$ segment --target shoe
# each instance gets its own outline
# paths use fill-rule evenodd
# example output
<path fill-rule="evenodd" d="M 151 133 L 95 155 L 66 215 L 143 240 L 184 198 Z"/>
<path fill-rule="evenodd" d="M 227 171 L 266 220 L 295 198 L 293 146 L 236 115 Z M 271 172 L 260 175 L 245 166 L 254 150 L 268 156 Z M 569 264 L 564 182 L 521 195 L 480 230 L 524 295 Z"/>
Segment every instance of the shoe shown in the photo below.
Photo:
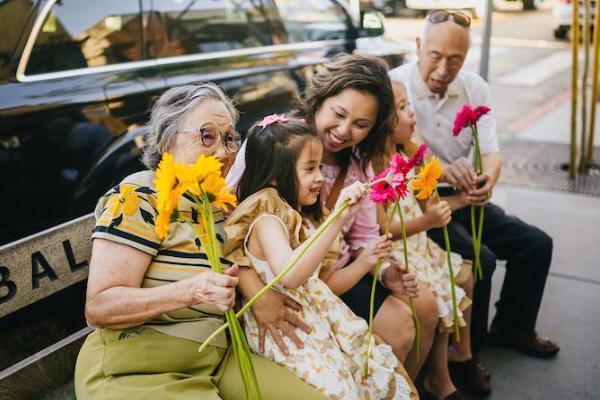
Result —
<path fill-rule="evenodd" d="M 467 399 L 460 391 L 456 390 L 449 395 L 444 398 L 444 400 L 467 400 Z M 419 399 L 423 400 L 438 400 L 437 396 L 429 392 L 425 389 L 424 388 L 421 394 Z"/>
<path fill-rule="evenodd" d="M 491 375 L 486 366 L 475 357 L 474 357 L 466 361 L 461 362 L 453 361 L 449 361 L 448 364 L 450 375 L 453 381 L 457 386 L 470 392 L 480 397 L 488 397 L 491 393 Z"/>
<path fill-rule="evenodd" d="M 534 332 L 530 334 L 517 330 L 502 330 L 492 327 L 488 335 L 488 339 L 491 344 L 515 349 L 527 355 L 538 358 L 550 358 L 555 356 L 560 350 L 559 344 L 546 337 L 541 336 Z"/>

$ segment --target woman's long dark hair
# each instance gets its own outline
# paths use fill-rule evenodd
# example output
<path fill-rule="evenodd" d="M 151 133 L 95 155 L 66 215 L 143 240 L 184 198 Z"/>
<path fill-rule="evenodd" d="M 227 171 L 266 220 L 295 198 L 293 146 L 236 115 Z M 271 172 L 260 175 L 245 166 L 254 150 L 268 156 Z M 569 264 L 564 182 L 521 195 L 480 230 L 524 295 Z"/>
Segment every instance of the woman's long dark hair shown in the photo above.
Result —
<path fill-rule="evenodd" d="M 384 61 L 375 57 L 356 55 L 342 54 L 333 61 L 326 64 L 323 71 L 314 75 L 309 82 L 303 97 L 299 102 L 299 113 L 304 116 L 311 125 L 315 126 L 315 115 L 326 99 L 337 95 L 347 88 L 371 94 L 378 101 L 378 110 L 376 120 L 367 137 L 356 146 L 356 154 L 350 149 L 345 149 L 335 154 L 341 168 L 346 168 L 353 157 L 361 162 L 361 166 L 364 170 L 375 155 L 384 152 L 386 139 L 390 132 L 394 131 L 397 119 L 395 111 L 394 98 L 391 83 L 388 74 L 388 67 Z"/>
<path fill-rule="evenodd" d="M 319 141 L 318 137 L 312 127 L 299 119 L 291 118 L 288 122 L 280 123 L 273 123 L 263 128 L 256 124 L 250 129 L 247 138 L 245 157 L 246 166 L 239 183 L 237 192 L 240 203 L 251 195 L 267 187 L 273 187 L 286 202 L 296 210 L 301 211 L 298 202 L 298 192 L 296 172 L 296 163 L 305 144 L 312 140 Z M 302 214 L 317 221 L 321 219 L 323 212 L 319 197 L 314 205 L 302 207 Z"/>

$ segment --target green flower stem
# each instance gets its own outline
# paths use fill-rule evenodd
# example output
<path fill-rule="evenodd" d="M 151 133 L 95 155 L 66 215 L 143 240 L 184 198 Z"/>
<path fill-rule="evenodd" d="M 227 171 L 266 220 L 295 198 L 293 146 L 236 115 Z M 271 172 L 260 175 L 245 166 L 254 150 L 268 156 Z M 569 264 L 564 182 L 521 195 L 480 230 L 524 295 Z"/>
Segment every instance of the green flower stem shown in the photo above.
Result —
<path fill-rule="evenodd" d="M 453 271 L 451 260 L 451 250 L 449 236 L 448 231 L 446 226 L 444 226 L 443 229 L 446 251 L 447 262 L 449 271 L 451 286 L 452 301 L 453 315 L 454 327 L 455 339 L 458 343 L 460 341 L 460 337 L 458 311 L 456 299 L 455 277 Z M 442 200 L 436 187 L 435 192 L 436 198 L 438 202 Z"/>
<path fill-rule="evenodd" d="M 406 228 L 403 214 L 401 206 L 398 201 L 395 207 L 398 213 L 401 224 L 402 235 L 404 255 L 404 263 L 406 272 L 409 272 L 408 252 L 407 243 L 407 239 Z M 413 322 L 415 327 L 416 341 L 416 359 L 418 363 L 420 359 L 420 324 L 417 315 L 413 300 L 413 298 L 409 296 L 408 298 L 409 302 L 409 305 L 411 309 Z"/>
<path fill-rule="evenodd" d="M 349 207 L 349 203 L 345 202 L 331 214 L 307 241 L 304 247 L 299 253 L 278 275 L 247 302 L 235 315 L 236 318 L 241 317 L 255 302 L 259 298 L 281 280 L 296 264 L 300 259 L 312 245 L 331 224 L 338 218 L 341 213 Z M 206 347 L 213 339 L 230 326 L 229 321 L 228 321 L 212 333 L 199 348 L 199 352 L 203 351 Z"/>
<path fill-rule="evenodd" d="M 478 229 L 476 231 L 476 225 L 475 210 L 476 206 L 472 205 L 471 208 L 471 230 L 474 254 L 474 263 L 473 268 L 477 279 L 482 280 L 483 278 L 480 258 L 481 240 L 481 236 L 483 224 L 484 207 L 479 207 L 480 213 Z M 474 168 L 477 174 L 481 174 L 483 170 L 477 126 L 475 125 L 471 125 L 475 146 Z"/>
<path fill-rule="evenodd" d="M 373 328 L 374 308 L 374 303 L 376 286 L 379 270 L 382 263 L 382 259 L 378 259 L 373 272 L 373 278 L 370 297 L 369 316 L 367 343 L 368 348 L 364 365 L 364 377 L 368 376 L 368 361 L 371 353 L 372 345 L 372 332 Z M 385 234 L 387 236 L 391 229 L 391 225 L 393 221 L 393 211 L 388 218 L 386 225 Z M 398 199 L 394 204 L 394 209 L 398 204 Z"/>
<path fill-rule="evenodd" d="M 240 373 L 246 396 L 246 399 L 251 400 L 255 399 L 262 400 L 262 396 L 254 368 L 251 361 L 249 347 L 247 343 L 245 335 L 232 309 L 225 312 L 225 317 L 230 327 L 230 333 L 234 354 Z M 203 193 L 201 199 L 195 202 L 199 207 L 204 228 L 205 234 L 200 236 L 201 243 L 207 254 L 212 270 L 216 272 L 222 273 L 222 267 L 220 259 L 220 250 L 216 238 L 214 215 L 207 195 Z"/>

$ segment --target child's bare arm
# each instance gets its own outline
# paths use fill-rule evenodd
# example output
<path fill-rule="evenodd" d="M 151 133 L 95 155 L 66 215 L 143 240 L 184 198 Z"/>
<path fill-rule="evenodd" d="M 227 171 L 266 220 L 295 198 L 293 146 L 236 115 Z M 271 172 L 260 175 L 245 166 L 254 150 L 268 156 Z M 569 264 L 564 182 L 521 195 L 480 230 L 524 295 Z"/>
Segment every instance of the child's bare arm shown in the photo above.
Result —
<path fill-rule="evenodd" d="M 320 277 L 330 288 L 336 295 L 341 295 L 346 292 L 354 286 L 368 273 L 373 269 L 379 258 L 387 258 L 391 250 L 391 241 L 383 235 L 371 241 L 365 248 L 363 248 L 354 261 L 341 269 L 335 270 L 332 263 L 324 265 L 320 273 Z"/>

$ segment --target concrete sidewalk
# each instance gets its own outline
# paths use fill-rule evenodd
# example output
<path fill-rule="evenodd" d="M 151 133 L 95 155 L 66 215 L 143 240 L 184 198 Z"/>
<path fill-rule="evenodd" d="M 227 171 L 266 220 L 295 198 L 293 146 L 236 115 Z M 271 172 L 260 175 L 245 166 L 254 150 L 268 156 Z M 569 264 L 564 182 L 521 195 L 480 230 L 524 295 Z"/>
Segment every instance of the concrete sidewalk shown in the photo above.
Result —
<path fill-rule="evenodd" d="M 490 399 L 600 399 L 600 342 L 597 338 L 600 331 L 600 315 L 596 303 L 600 297 L 600 197 L 499 184 L 494 193 L 493 202 L 504 208 L 507 212 L 543 229 L 554 239 L 553 259 L 537 327 L 538 332 L 557 340 L 561 346 L 561 351 L 554 360 L 536 360 L 511 350 L 489 347 L 482 352 L 481 357 L 489 366 L 492 373 L 492 383 L 493 393 Z M 550 143 L 568 144 L 570 111 L 568 99 L 564 100 L 536 120 L 515 134 L 511 139 L 511 146 L 518 146 L 520 141 L 529 146 Z M 498 297 L 505 272 L 501 265 L 494 275 L 490 319 L 495 311 L 493 304 Z M 596 133 L 596 144 L 600 144 L 600 135 Z"/>
<path fill-rule="evenodd" d="M 556 359 L 546 360 L 533 359 L 511 350 L 489 347 L 482 352 L 481 357 L 488 365 L 492 373 L 492 383 L 493 393 L 490 399 L 598 399 L 600 395 L 600 342 L 597 338 L 600 327 L 600 316 L 595 303 L 600 296 L 600 271 L 597 267 L 600 256 L 600 198 L 498 185 L 492 201 L 504 208 L 507 212 L 541 228 L 554 238 L 554 256 L 537 325 L 538 331 L 558 341 L 562 349 Z M 494 276 L 490 317 L 495 311 L 493 305 L 499 294 L 505 271 L 503 267 L 499 267 Z"/>

